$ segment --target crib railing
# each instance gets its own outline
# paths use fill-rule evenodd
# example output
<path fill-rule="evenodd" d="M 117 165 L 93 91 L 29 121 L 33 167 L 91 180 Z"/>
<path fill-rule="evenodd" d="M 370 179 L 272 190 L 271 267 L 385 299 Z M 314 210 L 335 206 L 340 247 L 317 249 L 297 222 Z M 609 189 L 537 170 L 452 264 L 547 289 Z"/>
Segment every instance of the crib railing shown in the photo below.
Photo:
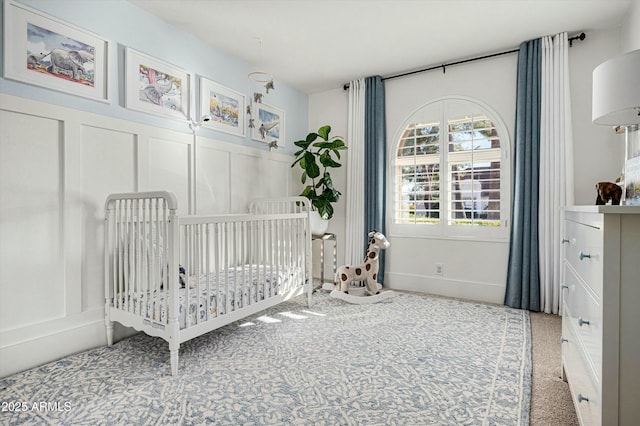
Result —
<path fill-rule="evenodd" d="M 164 191 L 124 194 L 114 194 L 109 196 L 105 204 L 105 296 L 107 300 L 107 309 L 111 307 L 138 315 L 145 320 L 158 324 L 166 324 L 171 312 L 167 297 L 156 300 L 156 304 L 148 303 L 149 295 L 172 291 L 174 283 L 169 277 L 178 277 L 177 252 L 173 243 L 176 237 L 172 224 L 177 223 L 177 202 L 174 194 Z"/>
<path fill-rule="evenodd" d="M 306 284 L 307 274 L 306 218 L 299 214 L 292 214 L 197 217 L 199 216 L 180 217 L 180 263 L 184 269 L 185 283 L 185 297 L 188 301 L 194 295 L 227 295 L 216 299 L 217 306 L 209 306 L 210 297 L 203 299 L 205 316 L 195 315 L 195 323 L 188 322 L 188 326 L 207 321 L 223 312 L 230 312 L 273 296 L 295 290 Z"/>
<path fill-rule="evenodd" d="M 198 300 L 203 295 L 216 295 L 214 303 L 209 296 L 202 299 L 204 315 L 185 313 L 186 327 L 199 324 L 217 316 L 275 295 L 282 295 L 306 285 L 310 304 L 311 297 L 310 270 L 310 240 L 308 226 L 308 200 L 302 198 L 270 200 L 262 200 L 252 203 L 249 214 L 205 216 L 176 216 L 177 202 L 173 193 L 161 191 L 130 194 L 113 194 L 107 200 L 105 207 L 105 289 L 107 314 L 111 308 L 134 315 L 145 322 L 162 329 L 171 323 L 176 328 L 180 313 L 178 303 L 181 290 L 185 301 Z M 285 277 L 274 286 L 274 277 Z"/>

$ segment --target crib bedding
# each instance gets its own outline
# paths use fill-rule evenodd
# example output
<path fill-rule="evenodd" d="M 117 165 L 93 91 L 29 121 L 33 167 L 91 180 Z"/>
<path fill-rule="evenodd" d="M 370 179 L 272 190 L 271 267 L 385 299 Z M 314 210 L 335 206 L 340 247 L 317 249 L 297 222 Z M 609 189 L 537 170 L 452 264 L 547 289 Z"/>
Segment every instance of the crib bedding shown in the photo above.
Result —
<path fill-rule="evenodd" d="M 230 312 L 256 302 L 261 301 L 271 296 L 279 294 L 282 289 L 286 289 L 293 278 L 302 271 L 298 268 L 278 267 L 259 265 L 244 265 L 223 271 L 188 276 L 185 280 L 189 285 L 179 289 L 179 318 L 180 330 L 197 323 L 195 321 L 203 322 L 207 320 L 207 312 L 210 318 Z M 168 314 L 165 301 L 166 291 L 161 290 L 150 293 L 133 293 L 127 298 L 124 294 L 118 298 L 125 304 L 128 302 L 133 305 L 133 312 L 138 315 L 147 316 L 153 321 L 165 324 Z M 187 310 L 186 306 L 187 292 L 189 301 Z M 198 295 L 198 280 L 200 285 L 200 291 Z M 209 294 L 208 285 L 211 290 Z"/>

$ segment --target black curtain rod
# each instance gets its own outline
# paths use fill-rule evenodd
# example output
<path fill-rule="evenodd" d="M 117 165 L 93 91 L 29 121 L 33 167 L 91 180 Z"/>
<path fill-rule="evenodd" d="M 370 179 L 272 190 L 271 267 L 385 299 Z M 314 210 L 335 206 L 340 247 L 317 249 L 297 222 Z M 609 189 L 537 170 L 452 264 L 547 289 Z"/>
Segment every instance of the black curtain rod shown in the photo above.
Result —
<path fill-rule="evenodd" d="M 437 69 L 442 69 L 444 74 L 446 71 L 446 67 L 481 60 L 518 52 L 519 48 L 510 50 L 487 55 L 472 58 L 430 67 L 398 74 L 382 78 L 383 81 L 402 77 Z M 570 48 L 574 40 L 584 40 L 586 37 L 584 31 L 578 35 L 568 38 Z M 351 83 L 346 83 L 343 87 L 344 91 L 348 89 Z"/>

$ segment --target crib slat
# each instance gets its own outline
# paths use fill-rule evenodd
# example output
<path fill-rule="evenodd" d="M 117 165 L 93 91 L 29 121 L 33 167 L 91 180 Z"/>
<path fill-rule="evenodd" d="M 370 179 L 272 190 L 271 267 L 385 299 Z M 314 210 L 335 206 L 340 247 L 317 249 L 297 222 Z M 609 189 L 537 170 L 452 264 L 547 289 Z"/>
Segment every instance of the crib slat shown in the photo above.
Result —
<path fill-rule="evenodd" d="M 210 312 L 211 310 L 210 303 L 212 292 L 211 294 L 210 265 L 210 254 L 211 256 L 210 247 L 210 224 L 205 224 L 205 240 L 204 244 L 205 258 L 205 268 L 206 286 L 205 307 L 204 305 L 205 313 L 205 317 L 208 322 L 210 319 Z"/>
<path fill-rule="evenodd" d="M 214 274 L 216 280 L 216 284 L 214 288 L 216 300 L 216 316 L 220 315 L 221 308 L 220 291 L 221 282 L 219 273 L 220 269 L 220 260 L 221 252 L 219 243 L 221 239 L 219 225 L 218 223 L 213 225 L 214 236 L 213 234 L 213 244 L 215 248 L 214 261 Z"/>
<path fill-rule="evenodd" d="M 203 243 L 204 234 L 203 230 L 204 226 L 203 224 L 199 224 L 197 230 L 197 241 L 198 245 L 197 262 L 197 281 L 196 304 L 196 323 L 201 323 L 200 312 L 200 299 L 202 294 L 202 282 L 204 270 L 203 266 L 204 260 L 203 255 L 204 249 L 204 241 Z M 203 309 L 206 309 L 206 305 L 203 303 Z"/>
<path fill-rule="evenodd" d="M 161 273 L 162 291 L 158 293 L 162 296 L 155 304 L 155 321 L 167 323 L 169 313 L 168 311 L 169 301 L 168 301 L 171 288 L 171 285 L 168 273 L 168 236 L 167 219 L 168 215 L 166 202 L 163 199 L 160 203 L 159 214 L 160 212 L 159 225 L 159 229 L 162 239 L 165 256 L 162 260 L 162 266 L 160 269 Z M 164 311 L 164 317 L 161 315 Z"/>

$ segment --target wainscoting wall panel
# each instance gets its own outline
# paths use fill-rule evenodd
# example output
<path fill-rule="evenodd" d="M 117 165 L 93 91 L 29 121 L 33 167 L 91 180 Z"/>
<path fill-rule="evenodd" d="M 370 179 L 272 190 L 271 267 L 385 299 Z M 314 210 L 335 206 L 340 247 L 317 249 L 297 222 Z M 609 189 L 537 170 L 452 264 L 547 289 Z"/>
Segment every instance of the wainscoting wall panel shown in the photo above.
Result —
<path fill-rule="evenodd" d="M 150 138 L 148 145 L 148 181 L 144 190 L 167 190 L 175 193 L 179 207 L 178 214 L 184 214 L 194 213 L 191 207 L 190 182 L 192 155 L 191 138 L 181 141 L 177 139 L 172 139 Z"/>
<path fill-rule="evenodd" d="M 233 211 L 239 211 L 245 207 L 249 201 L 255 198 L 274 197 L 282 196 L 282 188 L 287 187 L 291 177 L 290 165 L 291 160 L 288 156 L 286 162 L 264 158 L 270 153 L 262 153 L 258 152 L 237 155 L 231 158 L 231 177 L 234 187 L 238 188 L 238 193 L 234 192 L 231 203 Z"/>
<path fill-rule="evenodd" d="M 215 214 L 229 212 L 231 211 L 230 196 L 231 181 L 230 170 L 230 164 L 231 152 L 224 147 L 228 144 L 218 145 L 205 141 L 198 144 L 196 175 L 197 173 L 196 201 L 198 214 Z"/>
<path fill-rule="evenodd" d="M 136 167 L 135 162 L 137 146 L 135 134 L 88 126 L 82 126 L 82 135 L 79 148 L 81 155 L 80 167 L 81 173 L 79 177 L 80 189 L 70 201 L 81 211 L 80 220 L 82 225 L 81 242 L 81 273 L 82 309 L 100 309 L 104 304 L 104 289 L 95 284 L 95 278 L 103 275 L 103 253 L 94 249 L 103 245 L 104 201 L 110 192 L 127 192 L 136 190 Z"/>
<path fill-rule="evenodd" d="M 26 323 L 35 323 L 50 320 L 64 315 L 64 292 L 62 252 L 63 238 L 61 226 L 62 222 L 61 174 L 62 170 L 60 130 L 62 124 L 57 120 L 29 114 L 22 114 L 2 110 L 0 116 L 2 141 L 0 150 L 0 328 L 14 328 Z"/>
<path fill-rule="evenodd" d="M 268 151 L 264 145 L 257 143 L 255 149 L 191 134 L 185 119 L 184 133 L 52 105 L 0 93 L 0 258 L 0 378 L 64 356 L 106 344 L 104 321 L 103 245 L 104 200 L 109 193 L 150 190 L 169 190 L 176 193 L 182 214 L 186 214 L 198 204 L 200 213 L 245 212 L 249 200 L 262 197 L 291 195 L 293 176 L 290 170 L 291 156 Z M 131 334 L 132 330 L 118 329 L 116 336 Z"/>

